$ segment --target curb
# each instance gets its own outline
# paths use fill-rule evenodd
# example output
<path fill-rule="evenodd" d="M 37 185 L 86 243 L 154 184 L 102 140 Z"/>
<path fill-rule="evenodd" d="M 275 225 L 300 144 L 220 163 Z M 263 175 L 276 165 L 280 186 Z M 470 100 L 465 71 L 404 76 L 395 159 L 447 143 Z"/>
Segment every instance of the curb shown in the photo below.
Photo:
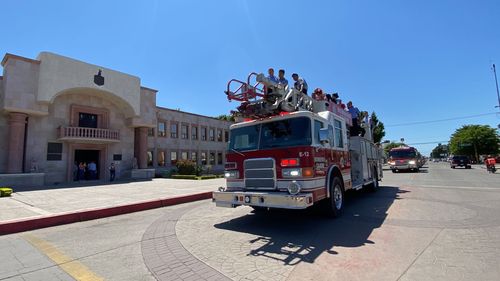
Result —
<path fill-rule="evenodd" d="M 212 198 L 212 191 L 206 192 L 182 196 L 166 198 L 123 205 L 111 207 L 92 209 L 78 211 L 52 215 L 29 219 L 22 219 L 0 223 L 0 235 L 10 234 L 38 229 L 60 225 L 97 219 L 136 212 L 158 208 L 180 204 Z"/>

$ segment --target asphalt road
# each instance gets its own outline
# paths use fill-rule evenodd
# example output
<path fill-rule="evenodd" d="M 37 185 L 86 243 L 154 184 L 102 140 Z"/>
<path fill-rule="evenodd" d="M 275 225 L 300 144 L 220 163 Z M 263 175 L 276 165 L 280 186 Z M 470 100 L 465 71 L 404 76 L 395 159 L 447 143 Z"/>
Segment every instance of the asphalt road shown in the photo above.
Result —
<path fill-rule="evenodd" d="M 277 211 L 262 215 L 253 213 L 251 208 L 241 207 L 234 209 L 216 208 L 209 200 L 98 220 L 67 225 L 0 237 L 0 280 L 200 280 L 490 280 L 500 280 L 500 174 L 488 174 L 483 167 L 474 166 L 472 170 L 452 169 L 445 163 L 430 163 L 428 167 L 417 173 L 393 173 L 386 171 L 379 191 L 375 193 L 353 192 L 348 194 L 343 217 L 334 220 L 328 219 L 314 210 L 300 211 Z"/>

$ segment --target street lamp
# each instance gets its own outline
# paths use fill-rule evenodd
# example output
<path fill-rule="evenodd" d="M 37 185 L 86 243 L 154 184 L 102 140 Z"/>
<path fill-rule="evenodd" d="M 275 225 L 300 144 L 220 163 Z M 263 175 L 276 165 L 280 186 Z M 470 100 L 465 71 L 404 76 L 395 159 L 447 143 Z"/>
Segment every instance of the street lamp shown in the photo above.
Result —
<path fill-rule="evenodd" d="M 494 106 L 497 107 L 500 109 L 500 95 L 498 83 L 497 77 L 495 64 L 493 64 L 492 67 L 494 74 L 496 86 L 497 97 L 498 101 L 498 106 Z"/>

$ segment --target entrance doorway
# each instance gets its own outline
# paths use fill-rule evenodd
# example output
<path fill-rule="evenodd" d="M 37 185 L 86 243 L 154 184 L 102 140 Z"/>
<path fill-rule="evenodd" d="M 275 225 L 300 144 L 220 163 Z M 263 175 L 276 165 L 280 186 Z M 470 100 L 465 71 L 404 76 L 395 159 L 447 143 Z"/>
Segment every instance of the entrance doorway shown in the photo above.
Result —
<path fill-rule="evenodd" d="M 83 180 L 98 180 L 100 176 L 99 170 L 100 168 L 99 160 L 100 152 L 99 150 L 85 150 L 75 149 L 74 159 L 75 163 L 78 167 L 78 171 L 74 175 L 74 181 Z M 83 168 L 79 165 L 83 163 L 84 169 Z"/>

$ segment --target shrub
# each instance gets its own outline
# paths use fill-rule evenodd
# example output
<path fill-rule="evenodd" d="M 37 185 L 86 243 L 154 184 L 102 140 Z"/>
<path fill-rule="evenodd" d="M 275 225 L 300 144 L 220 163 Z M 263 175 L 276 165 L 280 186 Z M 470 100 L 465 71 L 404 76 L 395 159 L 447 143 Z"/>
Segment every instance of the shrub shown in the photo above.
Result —
<path fill-rule="evenodd" d="M 176 166 L 179 175 L 196 175 L 196 165 L 193 161 L 189 160 L 178 160 L 176 164 Z"/>
<path fill-rule="evenodd" d="M 174 179 L 185 179 L 196 180 L 199 178 L 195 175 L 172 175 L 171 178 Z"/>

